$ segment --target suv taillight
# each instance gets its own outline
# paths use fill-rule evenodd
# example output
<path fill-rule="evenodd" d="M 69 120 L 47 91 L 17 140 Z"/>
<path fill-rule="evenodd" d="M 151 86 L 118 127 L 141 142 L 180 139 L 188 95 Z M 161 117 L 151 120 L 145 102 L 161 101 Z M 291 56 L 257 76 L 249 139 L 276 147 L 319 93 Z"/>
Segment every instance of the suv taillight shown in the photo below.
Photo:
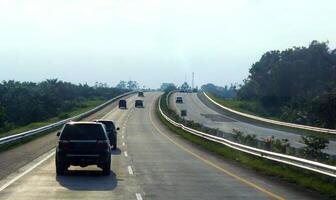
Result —
<path fill-rule="evenodd" d="M 107 141 L 103 140 L 97 140 L 96 143 L 96 147 L 99 149 L 105 149 L 109 147 L 107 146 L 109 146 Z"/>
<path fill-rule="evenodd" d="M 62 149 L 70 149 L 71 147 L 71 142 L 67 140 L 60 140 L 59 143 L 59 148 Z"/>

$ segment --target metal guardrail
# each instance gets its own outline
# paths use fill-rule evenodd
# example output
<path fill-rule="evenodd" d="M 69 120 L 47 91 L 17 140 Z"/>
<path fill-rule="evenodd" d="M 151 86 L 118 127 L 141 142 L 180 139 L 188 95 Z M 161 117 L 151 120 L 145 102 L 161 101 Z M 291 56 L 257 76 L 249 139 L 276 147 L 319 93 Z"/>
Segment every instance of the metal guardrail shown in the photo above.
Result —
<path fill-rule="evenodd" d="M 171 119 L 166 115 L 164 113 L 161 108 L 160 104 L 161 100 L 161 96 L 158 103 L 160 113 L 167 121 L 173 125 L 186 131 L 192 134 L 208 140 L 222 144 L 230 148 L 243 152 L 277 162 L 286 164 L 300 168 L 315 172 L 336 178 L 336 167 L 329 165 L 309 160 L 292 156 L 287 155 L 264 150 L 244 145 L 219 137 L 215 136 L 187 127 L 182 124 L 178 123 Z"/>
<path fill-rule="evenodd" d="M 132 91 L 120 95 L 114 98 L 113 98 L 106 102 L 94 108 L 93 109 L 79 115 L 66 119 L 60 121 L 49 125 L 45 126 L 32 130 L 13 135 L 8 136 L 6 137 L 0 138 L 0 145 L 6 144 L 37 134 L 59 127 L 70 121 L 73 121 L 78 120 L 90 115 L 95 112 L 101 109 L 111 103 L 121 98 L 131 94 L 136 93 L 136 91 Z"/>
<path fill-rule="evenodd" d="M 244 117 L 255 120 L 260 121 L 266 123 L 283 126 L 287 127 L 294 128 L 311 131 L 318 132 L 326 133 L 331 134 L 336 134 L 336 130 L 334 129 L 329 129 L 316 127 L 304 125 L 297 124 L 285 122 L 278 121 L 264 118 L 237 111 L 224 106 L 218 103 L 212 99 L 204 92 L 203 93 L 211 102 L 225 110 Z"/>

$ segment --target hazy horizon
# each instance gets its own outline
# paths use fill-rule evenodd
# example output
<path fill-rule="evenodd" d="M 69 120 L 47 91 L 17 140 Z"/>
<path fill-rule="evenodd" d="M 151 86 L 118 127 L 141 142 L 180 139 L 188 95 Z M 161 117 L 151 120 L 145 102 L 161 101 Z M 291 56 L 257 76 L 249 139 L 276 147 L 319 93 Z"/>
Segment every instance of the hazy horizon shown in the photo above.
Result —
<path fill-rule="evenodd" d="M 295 46 L 308 46 L 312 40 L 328 41 L 331 49 L 336 49 L 336 27 L 332 22 L 336 17 L 336 2 L 330 0 L 316 1 L 269 1 L 263 0 L 209 1 L 143 1 L 137 0 L 127 1 L 107 0 L 93 1 L 85 0 L 64 1 L 34 0 L 18 2 L 14 1 L 0 0 L 0 80 L 32 81 L 37 82 L 52 78 L 78 83 L 87 83 L 91 85 L 98 81 L 114 86 L 121 80 L 134 80 L 147 87 L 158 88 L 162 82 L 171 82 L 181 85 L 187 75 L 187 81 L 191 82 L 191 73 L 195 71 L 195 83 L 199 86 L 205 83 L 213 83 L 219 85 L 227 85 L 231 83 L 240 83 L 247 77 L 249 69 L 253 63 L 259 60 L 263 53 L 272 50 L 282 50 Z"/>

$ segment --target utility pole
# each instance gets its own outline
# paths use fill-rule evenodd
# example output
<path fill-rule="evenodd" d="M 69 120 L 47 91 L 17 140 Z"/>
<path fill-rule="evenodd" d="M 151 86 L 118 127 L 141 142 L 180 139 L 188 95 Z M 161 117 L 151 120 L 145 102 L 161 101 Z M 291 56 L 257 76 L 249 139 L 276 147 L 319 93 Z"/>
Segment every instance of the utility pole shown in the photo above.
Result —
<path fill-rule="evenodd" d="M 192 90 L 193 90 L 195 86 L 194 83 L 195 85 L 194 80 L 194 72 L 192 72 Z"/>

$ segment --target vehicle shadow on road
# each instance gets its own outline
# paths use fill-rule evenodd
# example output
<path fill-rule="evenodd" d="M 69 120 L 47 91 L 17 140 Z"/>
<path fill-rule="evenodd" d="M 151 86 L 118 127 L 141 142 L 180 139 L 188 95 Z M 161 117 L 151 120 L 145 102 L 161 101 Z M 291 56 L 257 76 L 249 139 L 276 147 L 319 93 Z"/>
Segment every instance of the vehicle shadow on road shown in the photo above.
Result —
<path fill-rule="evenodd" d="M 113 190 L 117 187 L 118 183 L 118 181 L 115 173 L 111 171 L 111 174 L 108 176 L 103 176 L 101 171 L 91 170 L 70 170 L 63 176 L 56 176 L 56 181 L 62 186 L 70 190 L 79 191 L 109 191 Z"/>

